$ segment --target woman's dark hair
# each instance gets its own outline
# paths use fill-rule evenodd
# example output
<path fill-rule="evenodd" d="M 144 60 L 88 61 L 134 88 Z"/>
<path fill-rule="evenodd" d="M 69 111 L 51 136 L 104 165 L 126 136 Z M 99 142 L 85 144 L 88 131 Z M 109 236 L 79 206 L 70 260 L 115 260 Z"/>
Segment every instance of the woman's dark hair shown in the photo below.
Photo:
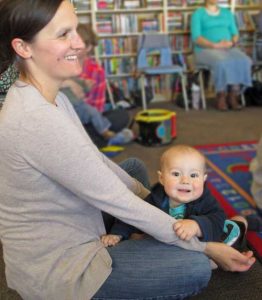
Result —
<path fill-rule="evenodd" d="M 50 22 L 60 5 L 65 0 L 0 0 L 0 73 L 7 69 L 9 65 L 13 64 L 16 58 L 16 54 L 12 47 L 11 43 L 14 38 L 19 38 L 27 42 L 32 42 L 36 34 Z"/>

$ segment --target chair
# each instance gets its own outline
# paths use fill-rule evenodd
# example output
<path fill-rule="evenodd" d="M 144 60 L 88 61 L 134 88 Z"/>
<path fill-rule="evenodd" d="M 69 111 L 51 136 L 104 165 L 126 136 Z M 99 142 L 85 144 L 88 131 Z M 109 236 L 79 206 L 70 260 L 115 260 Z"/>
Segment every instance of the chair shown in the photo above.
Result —
<path fill-rule="evenodd" d="M 198 76 L 200 88 L 200 92 L 202 101 L 202 105 L 203 109 L 206 109 L 206 101 L 205 90 L 204 77 L 203 75 L 205 71 L 211 72 L 209 71 L 211 71 L 209 67 L 209 66 L 202 64 L 196 64 L 195 67 L 195 72 L 198 73 Z M 247 104 L 246 103 L 244 93 L 244 89 L 241 93 L 241 103 L 243 107 Z"/>
<path fill-rule="evenodd" d="M 186 89 L 186 77 L 184 73 L 186 67 L 174 64 L 173 63 L 172 58 L 172 54 L 169 43 L 169 38 L 167 34 L 148 34 L 148 33 L 139 37 L 138 44 L 138 48 L 137 69 L 141 75 L 142 104 L 144 111 L 147 107 L 145 88 L 145 79 L 146 75 L 174 74 L 178 74 L 181 78 L 183 97 L 186 111 L 188 108 L 188 99 Z M 160 62 L 158 66 L 152 66 L 154 67 L 148 65 L 147 55 L 151 50 L 160 52 Z"/>
<path fill-rule="evenodd" d="M 196 64 L 195 68 L 195 72 L 198 73 L 198 77 L 200 88 L 200 92 L 202 104 L 202 108 L 205 109 L 206 109 L 206 105 L 205 88 L 204 79 L 203 75 L 205 71 L 210 71 L 209 67 L 206 65 L 200 64 Z"/>

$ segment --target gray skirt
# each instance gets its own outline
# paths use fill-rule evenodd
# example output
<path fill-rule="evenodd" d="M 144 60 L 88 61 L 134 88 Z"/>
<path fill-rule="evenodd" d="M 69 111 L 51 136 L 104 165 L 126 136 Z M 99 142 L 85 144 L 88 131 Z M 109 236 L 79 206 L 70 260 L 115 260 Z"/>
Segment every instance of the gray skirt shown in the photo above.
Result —
<path fill-rule="evenodd" d="M 204 49 L 196 53 L 195 54 L 195 58 L 196 66 L 206 66 L 210 70 L 214 84 L 216 92 L 226 91 L 228 85 L 240 85 L 244 87 L 252 86 L 252 79 L 251 70 L 252 62 L 250 58 L 244 53 L 240 50 L 236 48 L 231 48 L 229 49 Z"/>

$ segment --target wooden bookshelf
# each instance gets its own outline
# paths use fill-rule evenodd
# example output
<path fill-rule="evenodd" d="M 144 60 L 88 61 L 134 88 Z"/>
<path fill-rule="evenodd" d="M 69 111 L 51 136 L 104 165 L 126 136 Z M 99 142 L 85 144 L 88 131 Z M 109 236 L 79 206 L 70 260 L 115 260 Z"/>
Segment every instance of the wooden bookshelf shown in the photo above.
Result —
<path fill-rule="evenodd" d="M 168 33 L 170 37 L 170 42 L 174 55 L 178 53 L 182 53 L 184 57 L 184 61 L 187 62 L 187 55 L 192 56 L 192 44 L 190 34 L 190 24 L 191 16 L 195 9 L 204 5 L 204 0 L 73 0 L 80 23 L 87 23 L 91 24 L 94 30 L 98 35 L 99 41 L 96 50 L 96 57 L 105 68 L 107 77 L 123 89 L 127 97 L 129 96 L 129 90 L 133 88 L 136 79 L 134 77 L 137 53 L 137 38 L 145 32 Z M 255 29 L 252 20 L 252 14 L 257 13 L 259 9 L 259 0 L 219 0 L 219 5 L 223 7 L 228 7 L 235 13 L 240 33 L 240 42 L 241 46 L 248 54 L 252 46 L 252 37 Z M 155 79 L 159 91 L 164 84 Z M 163 80 L 160 75 L 159 80 Z"/>

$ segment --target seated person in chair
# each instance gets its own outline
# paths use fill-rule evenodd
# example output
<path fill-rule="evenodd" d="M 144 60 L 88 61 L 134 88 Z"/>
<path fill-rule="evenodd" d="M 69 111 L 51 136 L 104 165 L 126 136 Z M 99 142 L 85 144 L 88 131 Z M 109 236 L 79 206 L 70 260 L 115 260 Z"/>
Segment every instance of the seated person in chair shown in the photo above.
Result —
<path fill-rule="evenodd" d="M 204 65 L 208 67 L 211 71 L 217 95 L 217 108 L 222 111 L 225 111 L 229 108 L 236 110 L 241 109 L 238 99 L 240 90 L 240 86 L 252 86 L 251 73 L 251 59 L 236 47 L 238 40 L 238 32 L 234 16 L 228 9 L 219 7 L 216 0 L 206 0 L 205 7 L 198 8 L 192 15 L 191 28 L 192 37 L 194 45 L 195 59 L 197 64 Z"/>

